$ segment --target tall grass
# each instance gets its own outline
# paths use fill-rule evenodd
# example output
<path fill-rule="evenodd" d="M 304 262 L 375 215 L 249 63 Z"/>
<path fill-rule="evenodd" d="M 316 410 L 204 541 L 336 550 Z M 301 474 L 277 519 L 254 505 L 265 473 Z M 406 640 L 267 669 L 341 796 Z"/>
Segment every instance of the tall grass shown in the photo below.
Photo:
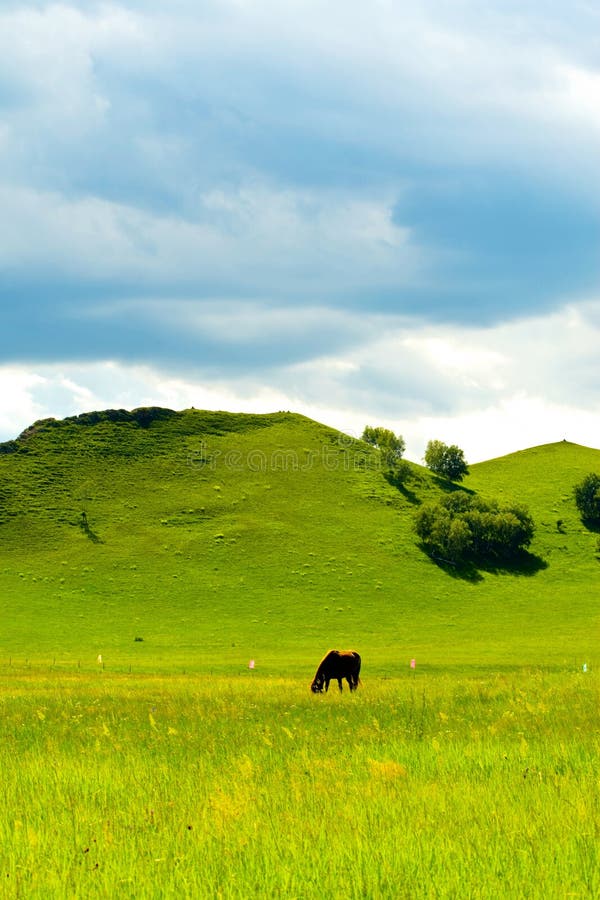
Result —
<path fill-rule="evenodd" d="M 600 873 L 596 851 L 600 819 L 598 680 L 595 673 L 541 673 L 535 671 L 483 677 L 420 676 L 389 680 L 368 679 L 358 692 L 313 697 L 299 680 L 252 675 L 224 678 L 96 676 L 15 672 L 2 676 L 0 698 L 3 736 L 0 751 L 3 790 L 0 794 L 1 895 L 7 897 L 207 897 L 364 898 L 389 897 L 591 897 L 600 895 Z"/>

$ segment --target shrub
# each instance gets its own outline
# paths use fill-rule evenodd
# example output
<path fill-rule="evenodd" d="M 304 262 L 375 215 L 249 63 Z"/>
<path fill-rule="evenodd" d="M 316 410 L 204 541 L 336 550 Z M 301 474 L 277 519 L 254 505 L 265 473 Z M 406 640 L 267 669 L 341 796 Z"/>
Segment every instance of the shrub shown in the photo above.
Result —
<path fill-rule="evenodd" d="M 18 442 L 14 440 L 10 440 L 5 442 L 0 443 L 0 454 L 5 454 L 17 452 L 19 448 Z"/>
<path fill-rule="evenodd" d="M 530 544 L 535 530 L 533 521 L 526 508 L 518 505 L 500 507 L 496 500 L 485 501 L 478 497 L 456 492 L 437 503 L 432 502 L 422 505 L 415 517 L 415 530 L 429 553 L 455 563 L 471 559 L 509 559 Z"/>
<path fill-rule="evenodd" d="M 578 509 L 584 522 L 593 525 L 600 525 L 600 475 L 593 473 L 589 473 L 574 489 L 575 501 Z"/>

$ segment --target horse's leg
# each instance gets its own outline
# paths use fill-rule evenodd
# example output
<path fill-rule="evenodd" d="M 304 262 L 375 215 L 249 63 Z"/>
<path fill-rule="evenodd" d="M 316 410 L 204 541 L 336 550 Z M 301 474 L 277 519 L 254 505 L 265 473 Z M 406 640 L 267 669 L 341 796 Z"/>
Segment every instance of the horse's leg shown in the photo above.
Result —
<path fill-rule="evenodd" d="M 328 692 L 329 686 L 329 681 L 330 681 L 327 677 L 325 680 L 325 691 Z"/>
<path fill-rule="evenodd" d="M 338 684 L 340 692 L 342 692 L 343 691 L 342 678 L 338 678 Z"/>

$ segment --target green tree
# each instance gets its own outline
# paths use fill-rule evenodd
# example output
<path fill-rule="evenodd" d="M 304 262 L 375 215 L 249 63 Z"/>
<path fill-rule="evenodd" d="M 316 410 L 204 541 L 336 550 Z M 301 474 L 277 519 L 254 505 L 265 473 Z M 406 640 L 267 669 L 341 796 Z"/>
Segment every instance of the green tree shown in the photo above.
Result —
<path fill-rule="evenodd" d="M 440 475 L 453 481 L 461 481 L 464 476 L 468 474 L 468 467 L 464 457 L 464 453 L 457 445 L 447 445 L 443 442 L 438 440 L 430 440 L 427 445 L 424 458 L 427 467 L 436 474 Z"/>
<path fill-rule="evenodd" d="M 600 525 L 600 475 L 594 473 L 590 473 L 584 478 L 582 482 L 575 486 L 574 491 L 576 504 L 584 522 L 594 525 Z"/>
<path fill-rule="evenodd" d="M 363 432 L 362 440 L 370 444 L 380 450 L 382 459 L 385 465 L 391 468 L 398 463 L 401 459 L 405 450 L 405 442 L 402 436 L 396 434 L 391 430 L 378 426 L 370 426 L 366 425 Z"/>
<path fill-rule="evenodd" d="M 523 506 L 506 506 L 501 508 L 496 500 L 485 501 L 481 498 L 458 492 L 438 502 L 425 503 L 417 512 L 415 518 L 415 530 L 430 554 L 456 563 L 471 559 L 483 560 L 495 558 L 509 559 L 530 544 L 534 534 L 534 523 L 528 511 Z"/>

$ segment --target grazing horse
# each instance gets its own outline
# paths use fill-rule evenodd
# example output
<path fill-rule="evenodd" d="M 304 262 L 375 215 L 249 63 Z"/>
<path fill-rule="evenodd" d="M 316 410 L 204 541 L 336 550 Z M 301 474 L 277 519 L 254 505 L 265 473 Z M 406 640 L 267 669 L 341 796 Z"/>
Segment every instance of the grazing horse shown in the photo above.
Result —
<path fill-rule="evenodd" d="M 342 680 L 346 678 L 351 692 L 358 687 L 361 664 L 361 657 L 356 651 L 348 650 L 343 651 L 337 650 L 330 650 L 321 661 L 311 685 L 312 693 L 320 693 L 324 690 L 328 691 L 330 680 L 334 679 L 338 680 L 339 690 L 343 691 Z"/>

